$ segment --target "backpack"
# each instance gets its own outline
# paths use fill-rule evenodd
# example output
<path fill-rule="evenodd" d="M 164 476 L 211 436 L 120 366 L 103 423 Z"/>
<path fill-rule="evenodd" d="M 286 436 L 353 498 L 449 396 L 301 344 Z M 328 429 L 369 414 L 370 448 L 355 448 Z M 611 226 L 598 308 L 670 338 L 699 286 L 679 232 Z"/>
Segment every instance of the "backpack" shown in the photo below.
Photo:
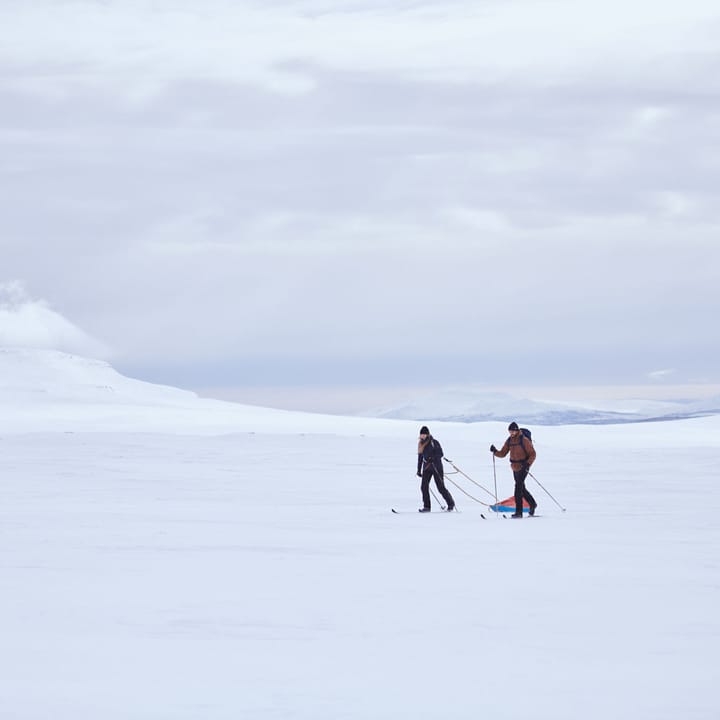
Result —
<path fill-rule="evenodd" d="M 439 442 L 433 438 L 432 438 L 431 442 L 431 446 L 433 450 L 433 457 L 441 460 L 444 456 L 443 450 Z"/>

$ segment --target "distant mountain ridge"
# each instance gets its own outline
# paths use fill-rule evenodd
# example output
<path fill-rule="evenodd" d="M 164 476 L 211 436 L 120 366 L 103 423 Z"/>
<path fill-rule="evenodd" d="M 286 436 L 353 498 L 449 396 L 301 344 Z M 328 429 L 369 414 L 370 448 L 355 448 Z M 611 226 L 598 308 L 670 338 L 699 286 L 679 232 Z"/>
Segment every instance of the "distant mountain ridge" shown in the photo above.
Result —
<path fill-rule="evenodd" d="M 701 401 L 694 400 L 676 401 L 654 401 L 628 400 L 625 404 L 635 406 L 627 409 L 606 409 L 568 403 L 552 403 L 517 397 L 508 394 L 482 391 L 471 388 L 448 388 L 394 407 L 368 411 L 362 415 L 384 418 L 423 421 L 440 421 L 469 423 L 495 421 L 507 422 L 516 420 L 525 424 L 548 425 L 631 423 L 682 419 L 720 414 L 720 395 Z"/>

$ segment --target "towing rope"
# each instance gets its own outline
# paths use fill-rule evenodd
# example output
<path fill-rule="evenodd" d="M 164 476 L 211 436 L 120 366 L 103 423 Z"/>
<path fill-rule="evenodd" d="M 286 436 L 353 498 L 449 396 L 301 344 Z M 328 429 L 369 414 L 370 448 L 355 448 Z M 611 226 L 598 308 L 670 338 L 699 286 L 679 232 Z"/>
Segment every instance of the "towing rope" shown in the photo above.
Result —
<path fill-rule="evenodd" d="M 495 494 L 479 483 L 470 477 L 454 464 L 454 462 L 446 458 L 443 459 L 447 462 L 453 467 L 456 472 L 460 474 L 478 487 L 484 491 L 494 499 L 496 499 Z M 458 488 L 459 486 L 451 480 Z"/>
<path fill-rule="evenodd" d="M 453 485 L 467 496 L 476 502 L 490 509 L 491 505 L 480 500 L 475 497 L 469 493 L 451 478 L 447 478 Z"/>

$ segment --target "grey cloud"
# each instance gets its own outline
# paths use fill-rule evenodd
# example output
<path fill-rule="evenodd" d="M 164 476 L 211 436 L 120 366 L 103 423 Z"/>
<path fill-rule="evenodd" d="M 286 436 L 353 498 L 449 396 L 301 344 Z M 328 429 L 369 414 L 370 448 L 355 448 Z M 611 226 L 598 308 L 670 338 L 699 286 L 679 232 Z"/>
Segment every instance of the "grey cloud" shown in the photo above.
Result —
<path fill-rule="evenodd" d="M 284 94 L 244 80 L 168 74 L 149 93 L 127 97 L 128 78 L 90 66 L 102 82 L 82 82 L 56 74 L 57 93 L 0 81 L 0 102 L 7 111 L 0 122 L 0 242 L 7 276 L 25 278 L 30 291 L 48 298 L 60 312 L 114 348 L 128 368 L 176 367 L 178 375 L 197 378 L 196 366 L 229 382 L 234 376 L 278 383 L 278 378 L 381 381 L 383 373 L 397 380 L 407 366 L 415 381 L 423 378 L 418 367 L 471 380 L 507 376 L 513 367 L 552 377 L 646 372 L 655 367 L 698 368 L 719 349 L 706 333 L 718 308 L 718 164 L 717 56 L 675 58 L 675 71 L 652 78 L 642 67 L 614 79 L 609 72 L 543 76 L 542 71 L 508 75 L 504 83 L 479 74 L 475 81 L 452 82 L 391 66 L 381 71 L 345 69 L 314 59 L 276 64 L 277 71 L 309 79 L 308 90 Z M 528 314 L 520 337 L 509 317 Z M 53 64 L 35 70 L 52 77 Z"/>
<path fill-rule="evenodd" d="M 224 86 L 181 85 L 173 88 L 138 113 L 107 120 L 88 103 L 72 101 L 50 112 L 30 104 L 25 116 L 63 117 L 62 125 L 75 127 L 65 136 L 55 127 L 56 144 L 52 149 L 25 147 L 15 162 L 49 166 L 61 147 L 59 162 L 74 164 L 69 180 L 91 182 L 93 175 L 104 174 L 104 182 L 95 186 L 96 197 L 106 184 L 111 204 L 120 193 L 135 207 L 149 201 L 148 185 L 155 196 L 171 195 L 184 204 L 186 195 L 209 205 L 215 199 L 244 213 L 279 207 L 295 212 L 417 212 L 418 203 L 454 203 L 495 208 L 517 224 L 548 223 L 567 213 L 651 212 L 657 201 L 652 192 L 697 193 L 696 210 L 701 216 L 714 210 L 707 197 L 717 180 L 717 167 L 707 163 L 707 148 L 717 144 L 716 111 L 703 107 L 704 98 L 688 98 L 680 108 L 673 98 L 588 96 L 571 88 L 550 90 L 543 94 L 523 88 L 489 89 L 482 86 L 444 87 L 332 75 L 325 78 L 316 94 L 290 99 Z M 667 108 L 668 116 L 649 128 L 631 132 L 632 115 L 647 107 Z M 202 110 L 204 124 L 197 126 L 194 118 Z M 687 126 L 693 127 L 692 142 L 687 142 Z M 76 125 L 63 113 L 74 112 Z"/>

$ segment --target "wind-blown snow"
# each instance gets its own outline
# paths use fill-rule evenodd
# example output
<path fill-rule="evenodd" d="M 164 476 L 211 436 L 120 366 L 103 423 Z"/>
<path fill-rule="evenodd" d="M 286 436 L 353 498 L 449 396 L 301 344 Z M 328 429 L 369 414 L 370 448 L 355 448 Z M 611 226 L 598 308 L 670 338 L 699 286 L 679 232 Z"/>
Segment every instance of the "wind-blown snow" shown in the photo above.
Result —
<path fill-rule="evenodd" d="M 106 365 L 87 364 L 77 378 L 77 394 L 37 375 L 43 401 L 29 400 L 31 365 L 65 363 L 66 359 L 34 357 L 14 369 L 28 384 L 11 402 L 5 385 L 0 410 L 2 460 L 0 630 L 3 640 L 0 717 L 16 720 L 117 720 L 279 718 L 318 720 L 474 719 L 603 720 L 709 720 L 720 715 L 717 696 L 720 582 L 717 467 L 720 456 L 720 417 L 643 424 L 535 428 L 536 477 L 568 511 L 564 512 L 532 481 L 542 517 L 517 521 L 498 519 L 450 484 L 461 513 L 420 515 L 415 463 L 417 422 L 288 413 L 201 400 L 181 391 L 122 384 Z M 504 423 L 431 423 L 431 429 L 459 468 L 494 492 L 493 466 L 487 447 L 504 439 Z M 512 484 L 507 461 L 495 462 L 499 496 L 511 495 Z M 487 493 L 463 480 L 464 489 L 487 502 Z M 113 393 L 95 385 L 103 377 Z M 411 511 L 393 516 L 392 506 Z"/>
<path fill-rule="evenodd" d="M 43 300 L 31 298 L 20 281 L 0 282 L 0 347 L 18 347 L 38 349 L 57 349 L 103 357 L 109 354 L 109 349 L 52 308 Z"/>

